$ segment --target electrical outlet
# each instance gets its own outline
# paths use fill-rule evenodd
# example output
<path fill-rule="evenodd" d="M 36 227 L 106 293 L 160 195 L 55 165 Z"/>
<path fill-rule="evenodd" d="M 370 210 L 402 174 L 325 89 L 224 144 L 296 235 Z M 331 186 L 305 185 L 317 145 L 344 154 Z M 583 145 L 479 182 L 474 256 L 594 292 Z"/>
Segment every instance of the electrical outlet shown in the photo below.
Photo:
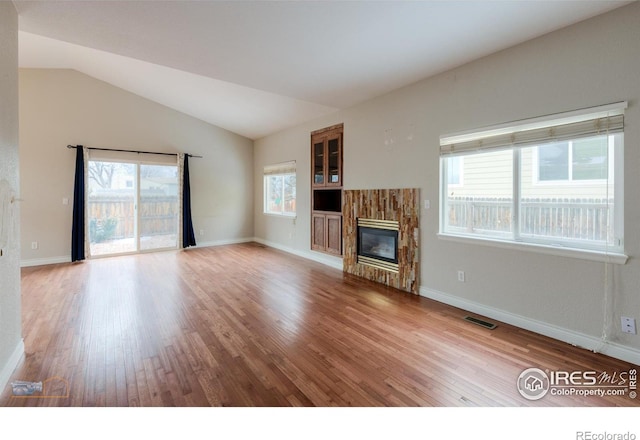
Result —
<path fill-rule="evenodd" d="M 35 241 L 31 243 L 31 249 L 33 250 L 37 250 L 38 248 L 38 243 L 39 242 Z"/>
<path fill-rule="evenodd" d="M 204 234 L 204 230 L 202 229 L 200 229 L 199 234 L 201 236 L 205 235 Z"/>
<path fill-rule="evenodd" d="M 460 269 L 457 273 L 457 278 L 459 282 L 465 282 L 465 272 L 461 270 Z"/>
<path fill-rule="evenodd" d="M 635 319 L 630 317 L 623 317 L 622 316 L 621 321 L 622 332 L 632 334 L 636 334 L 636 328 Z"/>

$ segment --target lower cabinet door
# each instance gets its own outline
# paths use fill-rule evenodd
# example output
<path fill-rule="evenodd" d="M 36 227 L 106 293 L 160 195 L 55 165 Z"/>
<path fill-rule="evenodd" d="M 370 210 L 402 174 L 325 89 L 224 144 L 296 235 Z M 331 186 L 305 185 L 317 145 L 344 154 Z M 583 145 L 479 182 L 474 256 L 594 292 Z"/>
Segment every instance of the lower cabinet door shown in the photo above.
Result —
<path fill-rule="evenodd" d="M 326 252 L 338 255 L 342 255 L 342 217 L 338 215 L 326 215 Z"/>
<path fill-rule="evenodd" d="M 326 221 L 326 216 L 323 214 L 312 214 L 312 249 L 319 251 L 325 251 L 325 241 L 326 229 L 325 225 Z"/>
<path fill-rule="evenodd" d="M 311 249 L 337 255 L 342 255 L 342 215 L 312 213 Z"/>

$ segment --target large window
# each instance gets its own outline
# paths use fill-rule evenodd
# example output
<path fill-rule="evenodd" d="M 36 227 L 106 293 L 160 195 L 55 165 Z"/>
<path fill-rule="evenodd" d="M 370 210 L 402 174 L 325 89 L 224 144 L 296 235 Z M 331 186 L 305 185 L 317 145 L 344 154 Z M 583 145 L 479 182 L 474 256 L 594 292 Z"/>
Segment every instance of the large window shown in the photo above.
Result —
<path fill-rule="evenodd" d="M 296 216 L 296 166 L 295 162 L 280 163 L 282 164 L 271 165 L 264 168 L 264 213 L 287 216 Z"/>
<path fill-rule="evenodd" d="M 622 103 L 587 110 L 531 120 L 461 135 L 445 136 L 441 138 L 441 235 L 468 238 L 481 238 L 494 241 L 531 244 L 570 250 L 623 253 L 623 111 L 626 105 Z"/>

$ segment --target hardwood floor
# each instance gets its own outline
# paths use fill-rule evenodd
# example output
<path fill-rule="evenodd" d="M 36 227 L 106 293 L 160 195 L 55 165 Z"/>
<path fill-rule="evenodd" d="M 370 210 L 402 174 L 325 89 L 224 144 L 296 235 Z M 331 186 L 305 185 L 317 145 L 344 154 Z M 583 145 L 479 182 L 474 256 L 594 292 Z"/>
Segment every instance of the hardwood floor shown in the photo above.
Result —
<path fill-rule="evenodd" d="M 26 355 L 10 380 L 43 381 L 46 390 L 29 398 L 13 396 L 9 385 L 0 397 L 1 406 L 364 406 L 638 406 L 638 402 L 626 396 L 548 396 L 536 401 L 525 400 L 516 389 L 517 378 L 524 369 L 535 367 L 545 370 L 624 372 L 638 367 L 504 324 L 491 331 L 464 321 L 464 311 L 343 274 L 337 270 L 253 243 L 102 259 L 79 263 L 22 269 L 23 323 Z"/>

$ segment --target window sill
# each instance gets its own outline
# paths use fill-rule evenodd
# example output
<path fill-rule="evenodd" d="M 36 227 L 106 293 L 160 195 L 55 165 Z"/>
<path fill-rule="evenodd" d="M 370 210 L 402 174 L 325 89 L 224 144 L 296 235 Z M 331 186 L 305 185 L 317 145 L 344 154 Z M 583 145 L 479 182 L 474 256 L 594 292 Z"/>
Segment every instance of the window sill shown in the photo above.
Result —
<path fill-rule="evenodd" d="M 271 217 L 282 218 L 292 219 L 296 219 L 298 215 L 294 214 L 280 214 L 263 212 L 263 215 Z"/>
<path fill-rule="evenodd" d="M 438 238 L 445 240 L 459 242 L 469 244 L 476 244 L 507 249 L 519 250 L 540 253 L 550 255 L 594 261 L 624 265 L 628 259 L 627 255 L 616 252 L 607 252 L 588 250 L 582 250 L 558 246 L 544 245 L 485 238 L 455 235 L 443 233 L 438 233 Z"/>

